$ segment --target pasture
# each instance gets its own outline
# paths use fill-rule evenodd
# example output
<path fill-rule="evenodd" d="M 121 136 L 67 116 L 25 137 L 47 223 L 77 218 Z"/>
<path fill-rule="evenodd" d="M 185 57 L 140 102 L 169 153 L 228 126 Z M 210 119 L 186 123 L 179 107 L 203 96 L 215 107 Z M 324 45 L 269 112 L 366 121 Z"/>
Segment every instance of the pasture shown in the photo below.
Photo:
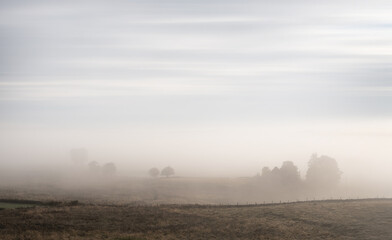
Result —
<path fill-rule="evenodd" d="M 392 233 L 392 199 L 369 199 L 367 200 L 347 200 L 315 201 L 291 203 L 256 205 L 166 205 L 146 206 L 110 204 L 79 204 L 74 206 L 65 204 L 54 206 L 38 206 L 30 208 L 7 209 L 0 211 L 0 238 L 5 240 L 16 239 L 157 239 L 391 239 Z"/>

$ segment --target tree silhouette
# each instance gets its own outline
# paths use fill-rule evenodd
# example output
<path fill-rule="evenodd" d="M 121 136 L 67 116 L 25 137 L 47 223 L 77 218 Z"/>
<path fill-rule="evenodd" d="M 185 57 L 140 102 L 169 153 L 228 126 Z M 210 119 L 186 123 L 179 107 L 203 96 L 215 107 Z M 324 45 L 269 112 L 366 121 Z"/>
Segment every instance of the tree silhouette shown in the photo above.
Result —
<path fill-rule="evenodd" d="M 330 188 L 335 187 L 339 183 L 342 172 L 339 169 L 336 160 L 330 157 L 323 155 L 319 157 L 315 154 L 313 154 L 308 164 L 308 170 L 306 174 L 306 181 L 311 185 L 321 188 Z"/>
<path fill-rule="evenodd" d="M 270 176 L 271 172 L 270 168 L 268 167 L 264 167 L 262 168 L 262 172 L 261 176 L 264 178 L 268 178 Z"/>
<path fill-rule="evenodd" d="M 105 174 L 110 175 L 114 175 L 116 171 L 116 167 L 114 163 L 110 162 L 111 163 L 106 163 L 102 168 L 102 172 Z"/>
<path fill-rule="evenodd" d="M 264 183 L 270 184 L 276 186 L 286 186 L 291 187 L 295 185 L 299 185 L 301 181 L 300 174 L 297 167 L 292 161 L 285 161 L 280 168 L 276 167 L 275 167 L 271 170 L 267 167 L 263 167 L 262 172 L 261 179 L 262 179 Z"/>
<path fill-rule="evenodd" d="M 174 173 L 174 169 L 169 166 L 165 167 L 161 172 L 161 175 L 163 175 L 167 177 L 171 176 L 169 175 L 174 175 L 175 171 Z"/>
<path fill-rule="evenodd" d="M 299 172 L 297 166 L 296 167 L 292 161 L 284 161 L 280 169 L 280 174 L 281 182 L 284 184 L 296 184 L 300 182 L 301 181 Z"/>
<path fill-rule="evenodd" d="M 157 168 L 153 167 L 155 168 L 151 168 L 148 173 L 149 173 L 150 176 L 155 178 L 156 177 L 159 175 L 160 172 Z"/>
<path fill-rule="evenodd" d="M 88 165 L 89 168 L 91 172 L 97 173 L 100 172 L 101 168 L 99 165 L 100 164 L 96 161 L 91 161 Z"/>

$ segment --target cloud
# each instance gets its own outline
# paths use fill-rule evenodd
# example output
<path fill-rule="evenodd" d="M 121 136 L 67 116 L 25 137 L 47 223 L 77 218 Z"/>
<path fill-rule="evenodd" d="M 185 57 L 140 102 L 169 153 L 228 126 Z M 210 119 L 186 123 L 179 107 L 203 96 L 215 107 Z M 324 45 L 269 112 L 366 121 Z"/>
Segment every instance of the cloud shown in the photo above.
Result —
<path fill-rule="evenodd" d="M 249 106 L 256 100 L 265 109 L 274 109 L 264 113 L 274 115 L 277 111 L 293 116 L 292 106 L 299 106 L 305 115 L 313 115 L 320 106 L 336 118 L 345 110 L 331 111 L 345 107 L 346 112 L 369 114 L 368 106 L 362 104 L 369 96 L 377 97 L 390 104 L 390 87 L 388 66 L 380 68 L 390 61 L 390 44 L 392 36 L 385 28 L 391 27 L 392 19 L 382 6 L 385 2 L 357 1 L 357 9 L 352 9 L 353 2 L 330 1 L 322 4 L 305 1 L 284 1 L 278 2 L 256 1 L 239 2 L 231 1 L 164 1 L 119 1 L 109 4 L 104 1 L 69 1 L 65 3 L 55 3 L 47 1 L 3 1 L 0 20 L 0 28 L 5 36 L 1 42 L 0 88 L 1 96 L 0 101 L 18 100 L 23 101 L 33 100 L 48 101 L 56 99 L 85 97 L 92 98 L 115 96 L 194 96 L 195 100 L 204 95 L 226 96 L 240 105 Z M 385 110 L 385 104 L 372 107 L 381 112 Z M 370 103 L 380 104 L 378 100 Z"/>

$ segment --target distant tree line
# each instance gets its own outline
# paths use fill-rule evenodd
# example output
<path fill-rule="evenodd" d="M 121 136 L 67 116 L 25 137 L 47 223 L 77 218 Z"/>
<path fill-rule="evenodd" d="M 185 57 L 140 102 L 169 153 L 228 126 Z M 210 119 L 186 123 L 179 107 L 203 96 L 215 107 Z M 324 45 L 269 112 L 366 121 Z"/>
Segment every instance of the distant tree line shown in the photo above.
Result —
<path fill-rule="evenodd" d="M 148 172 L 151 177 L 155 178 L 159 176 L 160 175 L 168 177 L 174 175 L 175 173 L 174 169 L 172 167 L 168 166 L 159 171 L 159 169 L 154 167 L 149 170 Z"/>
<path fill-rule="evenodd" d="M 338 165 L 336 160 L 328 156 L 323 155 L 318 157 L 317 154 L 313 154 L 310 159 L 308 163 L 308 167 L 304 181 L 301 178 L 300 173 L 297 167 L 292 161 L 285 161 L 280 168 L 274 167 L 272 170 L 268 167 L 263 167 L 261 173 L 257 177 L 266 185 L 280 186 L 288 188 L 293 187 L 301 187 L 304 183 L 308 188 L 325 189 L 331 189 L 335 188 L 338 184 L 340 180 L 342 172 L 339 170 Z"/>
<path fill-rule="evenodd" d="M 117 170 L 116 166 L 113 162 L 109 162 L 102 165 L 102 166 L 96 161 L 90 161 L 87 165 L 90 171 L 91 172 L 96 174 L 99 173 L 110 176 L 115 174 Z M 86 164 L 87 161 L 88 163 L 88 153 L 86 149 L 82 148 L 76 148 L 78 149 L 74 149 L 70 150 L 70 155 L 72 162 L 78 165 L 82 165 Z"/>
<path fill-rule="evenodd" d="M 103 165 L 101 167 L 97 161 L 91 161 L 88 165 L 90 172 L 95 173 L 102 173 L 106 175 L 115 175 L 117 169 L 114 163 L 112 162 L 106 163 Z"/>

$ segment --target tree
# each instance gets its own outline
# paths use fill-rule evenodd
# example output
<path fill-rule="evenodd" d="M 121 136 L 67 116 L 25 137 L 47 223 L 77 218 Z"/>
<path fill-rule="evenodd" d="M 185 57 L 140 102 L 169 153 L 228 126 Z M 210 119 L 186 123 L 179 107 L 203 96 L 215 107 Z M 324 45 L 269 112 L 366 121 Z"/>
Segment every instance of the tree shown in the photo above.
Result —
<path fill-rule="evenodd" d="M 101 168 L 99 165 L 100 164 L 96 161 L 91 161 L 88 165 L 89 168 L 91 172 L 97 173 L 100 172 Z"/>
<path fill-rule="evenodd" d="M 171 176 L 169 175 L 174 175 L 175 171 L 174 173 L 174 169 L 169 166 L 165 167 L 161 172 L 161 175 L 163 175 L 167 177 Z"/>
<path fill-rule="evenodd" d="M 156 177 L 159 175 L 160 172 L 157 168 L 153 167 L 155 168 L 151 168 L 148 173 L 149 173 L 150 176 L 155 178 Z"/>
<path fill-rule="evenodd" d="M 330 157 L 323 155 L 319 157 L 315 154 L 313 154 L 308 164 L 308 169 L 306 175 L 306 181 L 311 185 L 321 188 L 329 188 L 336 187 L 340 180 L 342 172 L 339 169 L 336 160 Z"/>
<path fill-rule="evenodd" d="M 261 176 L 264 178 L 266 178 L 270 176 L 271 172 L 271 171 L 269 167 L 264 167 L 262 168 L 262 172 Z"/>
<path fill-rule="evenodd" d="M 294 184 L 298 183 L 301 179 L 300 178 L 300 174 L 298 170 L 297 165 L 296 167 L 292 161 L 284 161 L 280 169 L 280 175 L 282 183 L 287 184 Z"/>
<path fill-rule="evenodd" d="M 297 166 L 295 166 L 293 162 L 289 161 L 285 161 L 280 168 L 276 167 L 275 167 L 271 170 L 267 167 L 263 167 L 262 172 L 262 179 L 266 182 L 270 184 L 280 184 L 284 186 L 289 186 L 297 185 L 301 181 L 300 174 L 298 170 Z"/>
<path fill-rule="evenodd" d="M 114 175 L 116 171 L 116 167 L 114 163 L 110 162 L 111 163 L 106 163 L 102 168 L 102 172 L 105 174 L 110 175 Z"/>

